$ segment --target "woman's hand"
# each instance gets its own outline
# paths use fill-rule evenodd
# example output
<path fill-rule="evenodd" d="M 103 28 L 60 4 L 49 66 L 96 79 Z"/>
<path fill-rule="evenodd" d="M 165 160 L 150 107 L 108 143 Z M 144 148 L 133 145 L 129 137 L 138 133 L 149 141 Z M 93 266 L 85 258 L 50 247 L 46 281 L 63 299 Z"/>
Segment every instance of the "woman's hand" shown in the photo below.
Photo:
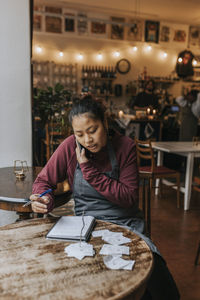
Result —
<path fill-rule="evenodd" d="M 79 145 L 77 144 L 76 150 L 76 154 L 77 158 L 79 164 L 83 163 L 88 162 L 88 158 L 86 157 L 85 150 L 84 148 L 80 149 Z"/>
<path fill-rule="evenodd" d="M 30 200 L 35 202 L 30 203 L 32 204 L 31 205 L 33 212 L 38 213 L 43 213 L 43 214 L 47 213 L 48 209 L 47 208 L 47 204 L 49 203 L 49 199 L 48 196 L 45 196 L 39 197 L 39 194 L 33 194 L 30 196 Z"/>

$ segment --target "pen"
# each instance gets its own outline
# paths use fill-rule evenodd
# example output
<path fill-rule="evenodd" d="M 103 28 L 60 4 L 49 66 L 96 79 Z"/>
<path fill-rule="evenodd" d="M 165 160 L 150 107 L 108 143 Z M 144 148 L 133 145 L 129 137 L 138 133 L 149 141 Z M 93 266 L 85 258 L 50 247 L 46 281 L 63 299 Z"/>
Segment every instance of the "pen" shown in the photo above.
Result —
<path fill-rule="evenodd" d="M 48 193 L 52 192 L 52 189 L 49 189 L 45 191 L 38 196 L 39 198 L 47 194 Z M 29 205 L 36 200 L 30 200 L 26 202 L 23 206 L 24 207 L 28 206 Z"/>

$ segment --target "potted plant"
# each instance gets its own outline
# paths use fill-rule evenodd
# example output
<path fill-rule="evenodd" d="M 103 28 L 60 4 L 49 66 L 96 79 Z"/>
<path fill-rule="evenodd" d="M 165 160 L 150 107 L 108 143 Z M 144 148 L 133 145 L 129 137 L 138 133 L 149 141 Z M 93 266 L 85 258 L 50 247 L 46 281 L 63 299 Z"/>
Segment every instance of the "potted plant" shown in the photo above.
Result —
<path fill-rule="evenodd" d="M 45 159 L 43 157 L 41 145 L 44 140 L 47 148 L 47 135 L 50 136 L 48 148 L 52 154 L 54 147 L 55 141 L 52 141 L 57 137 L 54 133 L 58 132 L 58 135 L 68 136 L 71 132 L 71 127 L 68 121 L 68 113 L 72 103 L 71 100 L 72 96 L 72 92 L 63 88 L 65 87 L 58 83 L 53 87 L 47 87 L 46 89 L 38 88 L 33 88 L 33 107 L 34 129 L 34 140 L 35 138 L 34 147 L 34 156 L 36 164 L 40 165 L 44 163 L 38 161 Z M 42 157 L 40 160 L 39 157 Z"/>
<path fill-rule="evenodd" d="M 64 86 L 59 83 L 58 83 L 53 87 L 48 87 L 45 89 L 38 88 L 34 88 L 33 93 L 33 111 L 34 117 L 39 117 L 42 125 L 45 126 L 45 124 L 49 121 L 53 120 L 56 116 L 61 115 L 65 116 L 64 115 L 69 109 L 71 105 L 71 99 L 72 95 L 71 91 L 65 89 Z M 64 116 L 63 119 L 64 121 Z"/>

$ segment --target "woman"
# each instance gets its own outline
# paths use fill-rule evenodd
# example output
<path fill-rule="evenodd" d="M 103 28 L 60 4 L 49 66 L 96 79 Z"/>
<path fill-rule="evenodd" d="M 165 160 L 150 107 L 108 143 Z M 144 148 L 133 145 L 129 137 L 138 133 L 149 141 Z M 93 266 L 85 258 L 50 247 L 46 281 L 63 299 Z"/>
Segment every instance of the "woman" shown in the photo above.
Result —
<path fill-rule="evenodd" d="M 84 211 L 86 215 L 91 215 L 99 219 L 119 224 L 127 227 L 138 234 L 147 242 L 154 254 L 154 269 L 151 277 L 148 283 L 148 287 L 143 299 L 173 300 L 180 299 L 174 282 L 164 262 L 154 244 L 146 237 L 142 233 L 144 229 L 144 223 L 141 212 L 138 207 L 138 193 L 139 187 L 138 173 L 136 159 L 136 151 L 134 141 L 127 137 L 117 134 L 108 134 L 104 112 L 102 105 L 88 96 L 83 99 L 75 102 L 70 113 L 69 118 L 73 128 L 74 134 L 66 139 L 57 149 L 39 175 L 33 185 L 33 194 L 30 199 L 35 200 L 32 204 L 33 211 L 37 213 L 47 213 L 53 209 L 53 194 L 37 198 L 40 193 L 50 188 L 55 189 L 58 182 L 61 182 L 67 178 L 70 186 L 73 192 L 75 203 L 75 211 L 76 215 L 81 215 Z"/>

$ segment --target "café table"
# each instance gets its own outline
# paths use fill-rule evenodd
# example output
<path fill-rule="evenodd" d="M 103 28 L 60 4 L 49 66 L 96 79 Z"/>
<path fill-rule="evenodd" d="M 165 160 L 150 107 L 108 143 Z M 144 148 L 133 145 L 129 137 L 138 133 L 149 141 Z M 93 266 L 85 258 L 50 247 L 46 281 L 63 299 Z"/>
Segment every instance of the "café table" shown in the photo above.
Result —
<path fill-rule="evenodd" d="M 19 219 L 27 218 L 32 212 L 31 206 L 23 207 L 23 203 L 19 199 L 28 199 L 31 194 L 33 181 L 34 181 L 41 168 L 37 167 L 28 167 L 28 169 L 25 173 L 24 179 L 17 179 L 15 175 L 13 167 L 7 167 L 3 168 L 0 168 L 0 209 L 12 211 L 16 211 L 19 216 Z M 8 200 L 12 197 L 14 201 Z"/>
<path fill-rule="evenodd" d="M 100 249 L 105 242 L 99 237 L 90 237 L 88 243 L 93 245 L 95 252 L 94 257 L 86 257 L 81 260 L 65 255 L 64 248 L 71 242 L 45 239 L 45 237 L 50 228 L 55 224 L 56 219 L 47 217 L 42 219 L 31 219 L 4 226 L 0 228 L 0 238 L 1 242 L 0 251 L 0 283 L 1 299 L 64 299 L 75 300 L 126 299 L 139 300 L 143 294 L 146 286 L 147 281 L 152 271 L 153 263 L 153 256 L 148 246 L 139 236 L 125 228 L 120 227 L 119 225 L 97 220 L 94 230 L 108 229 L 115 232 L 122 232 L 124 236 L 129 237 L 132 241 L 124 245 L 130 246 L 130 256 L 123 255 L 123 259 L 128 259 L 135 260 L 135 264 L 132 270 L 112 270 L 107 268 L 103 261 L 103 256 L 99 254 Z"/>
<path fill-rule="evenodd" d="M 28 167 L 28 169 L 25 173 L 25 176 L 23 180 L 16 178 L 13 167 L 7 167 L 3 168 L 0 168 L 0 209 L 5 210 L 12 211 L 16 211 L 18 215 L 20 220 L 25 219 L 32 217 L 32 213 L 31 205 L 24 207 L 21 199 L 28 199 L 32 192 L 32 186 L 35 179 L 38 174 L 42 169 L 42 167 Z M 59 206 L 65 203 L 69 193 L 69 186 L 67 182 L 62 182 L 64 183 L 59 183 L 57 189 L 54 194 L 56 195 L 56 200 L 55 207 Z M 8 199 L 13 197 L 14 201 L 10 199 Z"/>
<path fill-rule="evenodd" d="M 165 141 L 161 142 L 152 142 L 152 148 L 158 151 L 157 164 L 158 165 L 162 165 L 163 163 L 163 156 L 164 152 L 178 154 L 178 155 L 186 157 L 186 166 L 185 181 L 184 186 L 180 186 L 180 191 L 184 193 L 184 210 L 189 210 L 191 196 L 192 186 L 193 170 L 194 162 L 194 158 L 199 157 L 200 157 L 200 145 L 199 143 L 191 142 L 180 142 L 168 141 Z"/>

